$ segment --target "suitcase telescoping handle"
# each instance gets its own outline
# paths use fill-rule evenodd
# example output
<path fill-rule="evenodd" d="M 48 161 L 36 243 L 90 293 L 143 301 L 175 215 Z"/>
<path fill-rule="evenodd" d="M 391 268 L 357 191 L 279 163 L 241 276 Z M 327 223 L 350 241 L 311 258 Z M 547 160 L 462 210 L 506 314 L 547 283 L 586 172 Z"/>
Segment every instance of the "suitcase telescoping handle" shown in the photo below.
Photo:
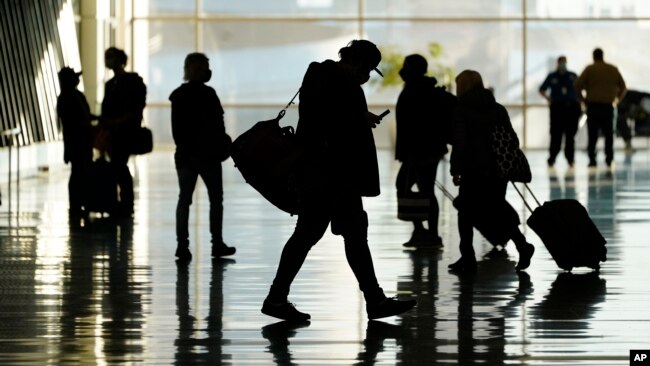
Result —
<path fill-rule="evenodd" d="M 514 182 L 511 182 L 513 186 L 522 199 L 525 205 L 532 214 L 533 210 L 522 193 L 517 187 Z M 530 188 L 527 183 L 523 183 L 526 189 L 531 195 L 535 201 L 538 207 L 542 205 Z"/>
<path fill-rule="evenodd" d="M 435 184 L 442 192 L 445 196 L 453 202 L 455 198 L 444 186 L 443 184 L 436 180 Z M 533 208 L 529 204 L 524 196 L 521 192 L 517 187 L 513 181 L 512 184 L 513 186 L 522 199 L 524 203 L 528 209 L 532 214 Z M 541 206 L 540 202 L 535 195 L 528 185 L 524 183 L 526 189 L 531 195 L 536 202 L 537 206 Z"/>

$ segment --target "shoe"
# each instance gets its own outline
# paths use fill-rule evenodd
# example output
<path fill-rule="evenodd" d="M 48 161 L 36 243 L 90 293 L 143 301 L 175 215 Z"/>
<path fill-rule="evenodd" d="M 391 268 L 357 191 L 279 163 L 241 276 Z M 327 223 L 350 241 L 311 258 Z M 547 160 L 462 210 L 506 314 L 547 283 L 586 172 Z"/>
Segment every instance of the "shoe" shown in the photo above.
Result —
<path fill-rule="evenodd" d="M 442 238 L 440 236 L 434 235 L 428 230 L 423 231 L 425 232 L 415 231 L 413 232 L 411 239 L 407 242 L 402 245 L 408 248 L 420 248 L 439 247 L 443 246 Z"/>
<path fill-rule="evenodd" d="M 519 251 L 519 261 L 515 268 L 517 272 L 523 270 L 530 266 L 530 262 L 531 258 L 534 254 L 535 248 L 532 244 L 526 243 Z"/>
<path fill-rule="evenodd" d="M 494 246 L 491 250 L 484 255 L 484 258 L 491 259 L 504 259 L 508 258 L 508 252 L 504 248 L 500 249 Z"/>
<path fill-rule="evenodd" d="M 373 304 L 367 303 L 366 307 L 367 313 L 369 319 L 375 319 L 387 317 L 401 314 L 413 308 L 417 304 L 416 300 L 406 300 L 402 301 L 395 298 L 385 298 Z"/>
<path fill-rule="evenodd" d="M 588 165 L 588 167 L 596 167 L 597 165 L 598 164 L 594 161 L 590 161 Z"/>
<path fill-rule="evenodd" d="M 477 270 L 477 264 L 476 260 L 467 260 L 462 257 L 454 263 L 449 265 L 448 269 L 453 272 L 459 273 L 474 274 Z"/>
<path fill-rule="evenodd" d="M 188 247 L 177 247 L 175 255 L 178 259 L 178 261 L 189 261 L 192 259 L 192 255 Z"/>
<path fill-rule="evenodd" d="M 554 166 L 555 160 L 550 158 L 548 159 L 547 160 L 547 164 L 549 168 L 552 168 Z"/>
<path fill-rule="evenodd" d="M 293 304 L 287 301 L 281 302 L 274 302 L 268 299 L 265 299 L 261 312 L 266 315 L 285 320 L 292 321 L 306 321 L 310 319 L 310 314 L 301 312 L 297 310 Z"/>
<path fill-rule="evenodd" d="M 574 168 L 574 161 L 568 161 L 567 164 L 568 162 L 568 166 L 570 169 Z"/>
<path fill-rule="evenodd" d="M 220 257 L 227 256 L 235 254 L 237 248 L 228 246 L 224 243 L 223 243 L 215 245 L 213 244 L 211 253 L 212 257 Z"/>

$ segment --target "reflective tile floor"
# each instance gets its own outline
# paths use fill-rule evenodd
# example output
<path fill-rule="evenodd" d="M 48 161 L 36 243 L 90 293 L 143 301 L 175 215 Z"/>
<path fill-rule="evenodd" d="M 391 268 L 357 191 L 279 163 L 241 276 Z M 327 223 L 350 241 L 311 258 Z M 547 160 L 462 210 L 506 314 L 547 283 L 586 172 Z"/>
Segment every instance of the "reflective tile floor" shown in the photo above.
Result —
<path fill-rule="evenodd" d="M 406 250 L 400 245 L 410 237 L 411 224 L 396 220 L 396 200 L 393 184 L 398 167 L 388 151 L 380 152 L 383 192 L 380 197 L 364 200 L 370 217 L 369 238 L 379 280 L 387 294 L 418 298 L 418 307 L 403 316 L 368 322 L 362 298 L 344 256 L 342 241 L 330 233 L 312 250 L 293 287 L 290 299 L 313 317 L 309 324 L 285 324 L 260 313 L 261 305 L 273 277 L 282 246 L 291 233 L 296 219 L 274 208 L 247 186 L 229 160 L 224 165 L 226 242 L 239 250 L 231 260 L 212 260 L 209 255 L 208 210 L 206 191 L 200 183 L 191 212 L 192 263 L 182 267 L 174 262 L 174 217 L 177 186 L 171 151 L 158 151 L 133 161 L 137 200 L 134 220 L 120 221 L 96 218 L 76 228 L 67 221 L 67 171 L 50 171 L 47 175 L 23 180 L 9 203 L 6 185 L 2 187 L 4 201 L 0 209 L 0 365 L 101 365 L 118 364 L 349 365 L 353 364 L 456 365 L 479 363 L 490 365 L 627 365 L 630 349 L 650 349 L 650 239 L 650 153 L 644 150 L 628 156 L 618 152 L 615 169 L 588 170 L 582 154 L 573 173 L 560 161 L 555 171 L 546 170 L 544 152 L 529 153 L 535 177 L 531 186 L 541 199 L 575 198 L 585 205 L 608 242 L 608 259 L 599 274 L 583 268 L 567 274 L 557 268 L 537 236 L 525 226 L 521 227 L 538 250 L 528 271 L 518 274 L 513 269 L 518 257 L 511 243 L 502 254 L 488 255 L 493 247 L 477 234 L 474 242 L 480 261 L 476 277 L 450 275 L 446 266 L 458 258 L 456 214 L 449 201 L 439 194 L 442 209 L 440 228 L 445 245 L 441 250 Z M 528 213 L 515 191 L 510 187 L 507 196 L 524 221 Z M 446 162 L 440 165 L 439 177 L 453 192 Z"/>

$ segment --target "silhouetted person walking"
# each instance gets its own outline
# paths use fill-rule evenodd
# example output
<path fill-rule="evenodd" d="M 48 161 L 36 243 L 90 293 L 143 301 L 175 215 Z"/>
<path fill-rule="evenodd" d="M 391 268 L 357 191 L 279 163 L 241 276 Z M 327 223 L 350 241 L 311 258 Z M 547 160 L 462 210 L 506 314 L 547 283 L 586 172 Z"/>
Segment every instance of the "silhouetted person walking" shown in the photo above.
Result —
<path fill-rule="evenodd" d="M 225 244 L 222 236 L 223 214 L 223 193 L 221 159 L 219 152 L 224 149 L 220 146 L 225 141 L 219 137 L 225 136 L 224 111 L 214 89 L 204 84 L 212 78 L 208 59 L 203 53 L 191 53 L 186 56 L 184 64 L 184 78 L 186 82 L 172 92 L 170 96 L 171 106 L 172 134 L 177 148 L 174 156 L 180 191 L 176 211 L 176 225 L 177 247 L 175 255 L 181 260 L 190 260 L 192 256 L 189 247 L 189 233 L 188 226 L 190 205 L 199 175 L 205 184 L 210 202 L 209 216 L 213 258 L 235 254 L 236 249 Z"/>
<path fill-rule="evenodd" d="M 614 103 L 616 99 L 621 100 L 626 90 L 626 85 L 618 69 L 614 66 L 605 62 L 603 51 L 597 47 L 593 52 L 594 63 L 586 67 L 576 81 L 576 86 L 580 96 L 586 103 L 587 115 L 589 167 L 596 167 L 596 145 L 601 131 L 605 138 L 605 153 L 607 166 L 611 166 L 614 158 L 613 143 Z M 586 90 L 586 97 L 581 93 Z"/>
<path fill-rule="evenodd" d="M 133 139 L 137 130 L 141 124 L 143 116 L 143 110 L 146 104 L 146 87 L 141 77 L 136 73 L 125 71 L 127 56 L 123 50 L 111 46 L 105 53 L 105 66 L 113 71 L 114 76 L 106 82 L 101 111 L 101 126 L 110 132 L 110 144 L 108 150 L 111 162 L 114 168 L 118 185 L 120 189 L 120 200 L 116 215 L 121 216 L 131 216 L 133 212 L 134 201 L 133 180 L 127 164 L 132 150 Z"/>
<path fill-rule="evenodd" d="M 414 229 L 411 239 L 403 245 L 408 247 L 441 246 L 443 241 L 438 234 L 439 207 L 434 191 L 438 163 L 447 152 L 447 144 L 450 138 L 452 112 L 457 99 L 441 87 L 436 87 L 437 79 L 425 76 L 428 66 L 426 59 L 417 53 L 406 57 L 399 73 L 405 84 L 398 98 L 396 108 L 396 159 L 402 162 L 396 181 L 396 185 L 398 197 L 406 195 L 406 191 L 417 185 L 418 191 L 430 200 L 428 212 L 428 229 L 424 228 L 422 221 L 413 221 Z"/>
<path fill-rule="evenodd" d="M 304 163 L 297 177 L 300 207 L 295 231 L 284 247 L 276 275 L 262 309 L 264 314 L 287 320 L 307 320 L 311 315 L 298 311 L 287 299 L 291 284 L 301 267 L 311 247 L 318 242 L 331 222 L 331 229 L 334 234 L 343 236 L 347 259 L 364 295 L 368 317 L 372 319 L 404 313 L 415 305 L 415 300 L 399 301 L 385 296 L 377 281 L 367 239 L 368 218 L 362 204 L 362 196 L 379 196 L 379 176 L 376 152 L 372 130 L 380 121 L 379 117 L 368 111 L 364 93 L 360 85 L 369 80 L 371 70 L 375 70 L 381 59 L 381 53 L 373 43 L 365 40 L 354 40 L 339 51 L 340 61 L 327 60 L 320 63 L 311 63 L 304 77 L 301 89 L 297 138 L 305 148 Z"/>
<path fill-rule="evenodd" d="M 539 89 L 539 93 L 550 103 L 550 139 L 549 156 L 547 162 L 549 167 L 553 166 L 561 149 L 563 136 L 565 141 L 565 147 L 564 151 L 568 164 L 572 167 L 574 163 L 575 143 L 574 137 L 577 132 L 581 111 L 580 100 L 575 85 L 577 75 L 566 68 L 567 61 L 565 56 L 560 56 L 557 61 L 557 67 L 556 71 L 549 73 Z M 550 88 L 550 95 L 546 93 Z"/>
<path fill-rule="evenodd" d="M 496 102 L 492 93 L 484 88 L 481 75 L 477 71 L 465 70 L 456 77 L 458 104 L 454 114 L 454 121 L 452 127 L 452 138 L 453 146 L 450 163 L 454 184 L 459 185 L 458 210 L 458 228 L 460 236 L 460 246 L 461 258 L 449 266 L 451 271 L 471 273 L 476 271 L 477 264 L 473 247 L 473 232 L 475 223 L 480 220 L 486 227 L 508 233 L 515 244 L 520 256 L 516 269 L 521 270 L 526 269 L 534 252 L 534 246 L 528 243 L 518 227 L 520 221 L 517 213 L 505 200 L 507 182 L 500 177 L 497 164 L 492 149 L 492 131 L 497 124 L 511 125 L 506 108 Z"/>
<path fill-rule="evenodd" d="M 71 171 L 68 187 L 69 197 L 69 213 L 71 217 L 83 215 L 83 208 L 88 192 L 88 187 L 85 179 L 89 165 L 92 161 L 92 128 L 91 121 L 98 118 L 90 113 L 90 108 L 84 94 L 77 89 L 80 81 L 80 72 L 75 72 L 72 68 L 63 67 L 58 74 L 61 92 L 57 100 L 57 109 L 60 125 L 63 131 L 64 153 L 64 163 L 70 163 Z"/>

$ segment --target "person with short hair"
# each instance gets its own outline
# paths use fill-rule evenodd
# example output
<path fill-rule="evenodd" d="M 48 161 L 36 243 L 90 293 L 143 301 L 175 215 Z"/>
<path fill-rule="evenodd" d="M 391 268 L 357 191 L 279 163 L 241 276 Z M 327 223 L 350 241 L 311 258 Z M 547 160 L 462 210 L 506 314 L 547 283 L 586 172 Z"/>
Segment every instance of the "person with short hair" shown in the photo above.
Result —
<path fill-rule="evenodd" d="M 106 82 L 103 101 L 101 107 L 101 113 L 100 126 L 108 130 L 110 135 L 110 142 L 108 150 L 111 163 L 115 171 L 120 194 L 119 206 L 114 214 L 119 217 L 132 217 L 134 210 L 134 201 L 133 178 L 127 165 L 132 149 L 133 139 L 141 125 L 143 117 L 143 111 L 146 105 L 146 86 L 140 76 L 134 72 L 129 72 L 125 70 L 128 58 L 124 51 L 115 47 L 110 47 L 105 52 L 105 66 L 114 72 L 113 77 Z"/>
<path fill-rule="evenodd" d="M 613 148 L 614 132 L 613 128 L 614 120 L 614 101 L 622 99 L 626 91 L 626 84 L 617 67 L 604 61 L 604 52 L 599 47 L 592 52 L 594 62 L 585 68 L 575 83 L 581 99 L 586 103 L 587 115 L 589 167 L 596 167 L 596 146 L 601 132 L 605 139 L 605 162 L 609 168 L 614 160 L 614 152 Z"/>
<path fill-rule="evenodd" d="M 290 287 L 312 247 L 321 239 L 330 224 L 332 233 L 343 236 L 347 261 L 358 282 L 365 299 L 368 318 L 373 319 L 400 314 L 415 306 L 415 300 L 401 301 L 386 297 L 377 280 L 368 243 L 368 216 L 363 207 L 362 197 L 378 196 L 380 192 L 378 161 L 372 130 L 380 121 L 380 117 L 368 111 L 365 96 L 361 85 L 369 80 L 371 71 L 376 70 L 382 56 L 376 45 L 366 40 L 355 40 L 339 50 L 340 61 L 329 60 L 311 63 L 306 71 L 300 91 L 299 118 L 296 134 L 298 140 L 305 148 L 302 159 L 303 163 L 298 169 L 296 180 L 299 202 L 298 218 L 294 232 L 284 246 L 276 274 L 261 311 L 267 315 L 286 320 L 303 321 L 310 319 L 310 315 L 299 311 L 288 300 Z"/>
<path fill-rule="evenodd" d="M 550 106 L 550 138 L 549 155 L 547 162 L 549 167 L 553 167 L 557 156 L 561 149 L 563 136 L 564 138 L 564 154 L 570 168 L 574 165 L 575 145 L 575 139 L 581 114 L 580 100 L 575 85 L 577 75 L 567 69 L 567 60 L 565 56 L 560 56 L 557 60 L 557 69 L 553 72 L 549 73 L 539 89 L 539 93 L 547 100 Z M 546 94 L 549 89 L 551 94 Z"/>
<path fill-rule="evenodd" d="M 191 53 L 186 56 L 184 63 L 184 83 L 172 92 L 169 98 L 171 102 L 171 114 L 172 134 L 176 147 L 174 158 L 180 189 L 176 211 L 176 229 L 177 245 L 175 256 L 181 261 L 189 261 L 192 257 L 189 247 L 189 210 L 199 175 L 206 186 L 210 205 L 209 212 L 209 223 L 212 247 L 211 253 L 213 257 L 229 256 L 236 252 L 236 248 L 227 246 L 224 242 L 222 233 L 223 219 L 223 189 L 221 159 L 219 152 L 221 148 L 218 144 L 226 143 L 218 137 L 225 135 L 224 111 L 215 90 L 206 84 L 211 78 L 212 74 L 207 56 L 202 53 Z"/>

